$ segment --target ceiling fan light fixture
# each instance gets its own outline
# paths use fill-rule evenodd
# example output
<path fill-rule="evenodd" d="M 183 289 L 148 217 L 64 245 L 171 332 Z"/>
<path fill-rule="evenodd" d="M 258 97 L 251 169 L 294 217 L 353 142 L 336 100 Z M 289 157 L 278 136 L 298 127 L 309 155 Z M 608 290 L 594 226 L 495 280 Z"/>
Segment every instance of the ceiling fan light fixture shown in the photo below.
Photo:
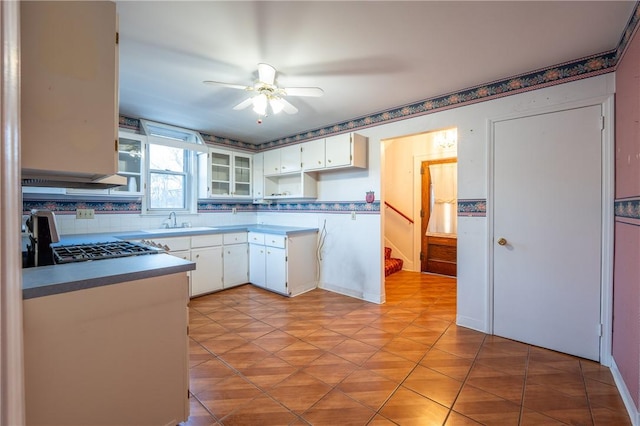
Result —
<path fill-rule="evenodd" d="M 253 107 L 253 111 L 262 116 L 266 115 L 266 112 L 268 104 L 268 100 L 265 94 L 262 93 L 252 98 Z"/>
<path fill-rule="evenodd" d="M 270 100 L 270 105 L 272 110 L 274 114 L 277 114 L 282 111 L 284 107 L 284 103 L 282 99 L 275 97 L 271 99 Z"/>

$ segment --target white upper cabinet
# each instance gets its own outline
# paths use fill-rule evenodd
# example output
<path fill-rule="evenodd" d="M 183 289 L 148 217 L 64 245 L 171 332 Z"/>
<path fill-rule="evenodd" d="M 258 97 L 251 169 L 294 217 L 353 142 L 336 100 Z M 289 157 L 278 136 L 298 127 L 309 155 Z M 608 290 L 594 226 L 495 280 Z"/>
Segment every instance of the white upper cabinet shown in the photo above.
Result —
<path fill-rule="evenodd" d="M 253 155 L 253 174 L 252 183 L 253 197 L 255 201 L 263 199 L 264 195 L 264 170 L 263 153 L 259 153 Z"/>
<path fill-rule="evenodd" d="M 118 88 L 117 83 L 117 23 L 115 2 L 104 1 L 62 2 L 20 2 L 21 47 L 20 51 L 21 71 L 21 161 L 24 175 L 53 174 L 91 178 L 114 175 L 117 171 Z"/>
<path fill-rule="evenodd" d="M 301 170 L 301 146 L 299 144 L 289 146 L 264 152 L 264 176 L 298 172 Z"/>
<path fill-rule="evenodd" d="M 301 151 L 300 146 L 298 143 L 297 145 L 287 146 L 280 149 L 280 155 L 281 173 L 290 173 L 297 172 L 301 170 Z"/>
<path fill-rule="evenodd" d="M 200 177 L 199 188 L 199 198 L 252 198 L 252 155 L 248 154 L 241 154 L 223 150 L 214 149 L 210 149 L 205 158 L 202 154 L 199 158 L 199 173 Z"/>
<path fill-rule="evenodd" d="M 344 167 L 367 168 L 367 140 L 364 136 L 354 133 L 346 133 L 325 138 L 325 168 L 340 168 Z"/>
<path fill-rule="evenodd" d="M 302 166 L 304 170 L 316 170 L 325 168 L 325 139 L 319 139 L 313 141 L 302 143 Z"/>
<path fill-rule="evenodd" d="M 127 178 L 127 185 L 115 187 L 109 191 L 112 193 L 122 195 L 139 195 L 143 192 L 145 183 L 144 174 L 144 159 L 146 136 L 127 132 L 119 131 L 118 158 L 118 174 Z"/>

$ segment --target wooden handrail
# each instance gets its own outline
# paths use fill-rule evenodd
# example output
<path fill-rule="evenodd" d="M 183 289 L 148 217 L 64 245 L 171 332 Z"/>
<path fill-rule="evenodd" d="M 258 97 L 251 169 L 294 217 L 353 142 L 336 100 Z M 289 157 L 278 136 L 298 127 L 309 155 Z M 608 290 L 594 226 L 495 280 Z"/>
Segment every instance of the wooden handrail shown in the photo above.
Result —
<path fill-rule="evenodd" d="M 414 222 L 412 219 L 403 213 L 395 207 L 387 202 L 386 200 L 384 203 L 386 207 L 388 207 L 394 211 L 405 219 L 410 223 L 413 224 Z"/>

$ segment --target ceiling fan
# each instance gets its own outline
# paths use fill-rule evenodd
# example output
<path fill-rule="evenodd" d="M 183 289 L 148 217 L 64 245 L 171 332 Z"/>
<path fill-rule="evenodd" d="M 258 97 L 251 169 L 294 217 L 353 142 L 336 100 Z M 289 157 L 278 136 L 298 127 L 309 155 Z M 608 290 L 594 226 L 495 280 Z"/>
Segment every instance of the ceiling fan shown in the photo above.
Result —
<path fill-rule="evenodd" d="M 321 88 L 315 87 L 306 87 L 284 88 L 278 87 L 275 83 L 276 70 L 273 66 L 263 63 L 258 63 L 258 79 L 254 85 L 249 86 L 213 81 L 205 81 L 202 83 L 230 88 L 244 90 L 255 94 L 232 108 L 235 110 L 242 110 L 252 105 L 255 112 L 261 116 L 266 116 L 269 108 L 274 115 L 282 111 L 289 114 L 294 114 L 298 112 L 298 109 L 283 97 L 294 96 L 319 97 L 325 93 Z"/>

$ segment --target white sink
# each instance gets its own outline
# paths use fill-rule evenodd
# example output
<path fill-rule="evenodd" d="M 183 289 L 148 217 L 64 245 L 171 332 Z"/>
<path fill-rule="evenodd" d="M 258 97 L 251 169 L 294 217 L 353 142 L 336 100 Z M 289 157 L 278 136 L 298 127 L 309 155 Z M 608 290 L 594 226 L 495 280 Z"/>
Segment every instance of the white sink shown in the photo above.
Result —
<path fill-rule="evenodd" d="M 155 229 L 143 230 L 140 232 L 151 233 L 183 233 L 197 231 L 209 231 L 217 229 L 213 227 L 181 227 L 179 228 L 159 228 Z"/>

